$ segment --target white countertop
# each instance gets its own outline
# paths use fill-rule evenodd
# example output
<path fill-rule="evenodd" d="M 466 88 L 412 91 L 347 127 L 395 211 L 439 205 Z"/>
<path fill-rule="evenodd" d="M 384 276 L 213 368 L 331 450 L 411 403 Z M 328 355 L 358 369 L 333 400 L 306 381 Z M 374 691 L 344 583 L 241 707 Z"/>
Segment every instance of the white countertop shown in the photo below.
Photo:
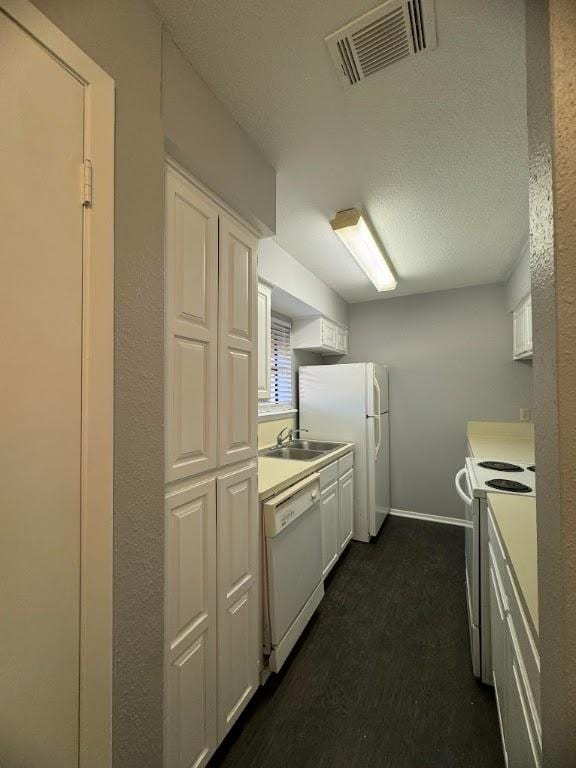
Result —
<path fill-rule="evenodd" d="M 354 443 L 346 443 L 341 447 L 325 454 L 318 458 L 311 461 L 301 461 L 266 457 L 261 454 L 258 458 L 258 480 L 259 500 L 261 501 L 275 495 L 295 483 L 353 450 Z"/>
<path fill-rule="evenodd" d="M 512 567 L 513 572 L 523 597 L 535 631 L 539 633 L 538 592 L 536 498 L 516 496 L 511 494 L 495 494 L 489 493 L 487 498 Z"/>
<path fill-rule="evenodd" d="M 520 590 L 535 630 L 539 632 L 536 503 L 535 498 L 510 494 L 489 493 L 487 497 L 509 558 L 515 579 Z M 468 442 L 475 458 L 490 459 L 513 462 L 530 463 L 535 462 L 533 424 L 529 422 L 476 422 L 468 422 L 467 433 Z"/>

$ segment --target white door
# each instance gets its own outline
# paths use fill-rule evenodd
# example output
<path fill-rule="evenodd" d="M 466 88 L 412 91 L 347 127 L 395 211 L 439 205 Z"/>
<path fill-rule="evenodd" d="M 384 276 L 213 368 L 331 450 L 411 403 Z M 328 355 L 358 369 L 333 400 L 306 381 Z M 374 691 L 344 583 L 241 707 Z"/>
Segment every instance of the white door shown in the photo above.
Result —
<path fill-rule="evenodd" d="M 258 336 L 257 309 L 257 241 L 247 230 L 227 215 L 221 214 L 220 221 L 219 321 L 220 325 L 219 354 L 219 465 L 225 465 L 249 459 L 257 454 L 257 352 Z"/>
<path fill-rule="evenodd" d="M 167 768 L 184 768 L 205 766 L 217 745 L 216 597 L 216 482 L 213 476 L 195 485 L 169 494 L 166 500 L 166 583 L 167 617 L 165 630 L 167 673 L 166 681 L 167 733 Z"/>
<path fill-rule="evenodd" d="M 0 496 L 0 766 L 41 766 L 45 768 L 77 768 L 79 757 L 79 697 L 82 390 L 83 210 L 80 182 L 84 153 L 85 88 L 60 62 L 0 11 L 0 206 L 1 215 L 0 344 L 3 368 L 0 378 L 0 464 L 2 468 Z"/>
<path fill-rule="evenodd" d="M 259 580 L 260 537 L 257 483 L 257 467 L 251 464 L 219 477 L 217 487 L 218 627 L 218 740 L 222 741 L 259 686 L 261 643 L 261 610 Z"/>
<path fill-rule="evenodd" d="M 217 446 L 218 245 L 218 210 L 214 204 L 173 168 L 167 165 L 165 199 L 166 360 L 166 446 L 166 480 L 170 481 L 195 475 L 215 468 Z"/>
<path fill-rule="evenodd" d="M 508 694 L 508 710 L 506 742 L 508 761 L 508 768 L 539 768 L 538 747 L 530 725 L 531 717 L 529 711 L 522 679 L 522 673 L 513 651 L 511 651 L 511 664 L 509 669 Z"/>
<path fill-rule="evenodd" d="M 268 400 L 271 394 L 271 290 L 267 285 L 260 283 L 258 285 L 258 400 Z"/>
<path fill-rule="evenodd" d="M 354 506 L 354 470 L 352 469 L 339 479 L 339 550 L 343 551 L 351 539 L 353 532 Z"/>
<path fill-rule="evenodd" d="M 338 496 L 339 490 L 337 480 L 334 483 L 322 491 L 321 498 L 322 547 L 323 578 L 327 576 L 337 560 L 339 555 L 339 519 L 338 515 L 339 503 Z"/>

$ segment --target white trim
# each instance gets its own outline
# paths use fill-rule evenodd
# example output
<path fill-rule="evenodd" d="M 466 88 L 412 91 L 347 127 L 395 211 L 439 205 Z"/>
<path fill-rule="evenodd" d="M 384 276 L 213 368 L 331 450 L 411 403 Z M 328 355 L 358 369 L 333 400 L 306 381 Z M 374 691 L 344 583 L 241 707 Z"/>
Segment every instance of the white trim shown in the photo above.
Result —
<path fill-rule="evenodd" d="M 423 521 L 466 527 L 466 522 L 462 519 L 438 515 L 434 515 L 406 510 L 391 508 L 389 515 L 417 519 Z"/>
<path fill-rule="evenodd" d="M 171 167 L 183 176 L 200 191 L 209 198 L 213 202 L 220 207 L 231 217 L 245 228 L 258 239 L 265 237 L 264 233 L 249 222 L 239 214 L 211 189 L 200 181 L 183 166 L 170 155 L 166 152 L 165 157 L 166 164 Z"/>
<path fill-rule="evenodd" d="M 287 417 L 294 416 L 298 414 L 298 410 L 293 408 L 292 409 L 273 411 L 268 411 L 262 412 L 258 414 L 258 423 L 261 423 L 271 421 L 280 420 Z"/>
<path fill-rule="evenodd" d="M 43 47 L 85 86 L 85 158 L 90 160 L 94 169 L 95 190 L 93 204 L 84 208 L 83 281 L 81 516 L 80 633 L 80 677 L 79 768 L 108 768 L 112 762 L 112 625 L 113 443 L 114 189 L 115 81 L 27 0 L 0 0 L 0 9 Z"/>

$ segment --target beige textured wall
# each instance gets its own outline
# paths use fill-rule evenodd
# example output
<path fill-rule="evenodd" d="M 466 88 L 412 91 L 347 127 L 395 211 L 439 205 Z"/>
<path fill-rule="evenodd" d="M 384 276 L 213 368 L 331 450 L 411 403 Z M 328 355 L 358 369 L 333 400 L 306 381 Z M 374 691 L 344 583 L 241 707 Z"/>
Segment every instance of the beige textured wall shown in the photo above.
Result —
<path fill-rule="evenodd" d="M 534 330 L 534 382 L 536 453 L 538 469 L 538 535 L 543 748 L 545 768 L 562 768 L 574 765 L 576 749 L 576 357 L 573 353 L 576 348 L 576 4 L 571 0 L 527 0 L 528 117 L 530 150 L 530 196 L 531 264 Z"/>
<path fill-rule="evenodd" d="M 161 65 L 161 29 L 159 20 L 145 0 L 35 0 L 39 9 L 116 80 L 115 274 L 114 561 L 114 647 L 113 756 L 115 768 L 158 768 L 162 765 L 163 633 L 163 171 L 164 146 L 160 107 Z M 98 168 L 94 168 L 94 183 L 97 196 Z"/>

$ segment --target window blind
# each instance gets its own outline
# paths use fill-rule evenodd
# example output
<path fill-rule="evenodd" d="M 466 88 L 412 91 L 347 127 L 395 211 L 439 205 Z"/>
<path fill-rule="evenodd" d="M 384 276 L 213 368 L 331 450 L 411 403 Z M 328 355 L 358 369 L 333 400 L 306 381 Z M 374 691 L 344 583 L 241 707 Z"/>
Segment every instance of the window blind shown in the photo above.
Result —
<path fill-rule="evenodd" d="M 264 413 L 287 410 L 293 407 L 292 382 L 291 329 L 291 323 L 272 315 L 271 322 L 271 396 L 269 400 L 260 403 L 259 412 Z"/>

